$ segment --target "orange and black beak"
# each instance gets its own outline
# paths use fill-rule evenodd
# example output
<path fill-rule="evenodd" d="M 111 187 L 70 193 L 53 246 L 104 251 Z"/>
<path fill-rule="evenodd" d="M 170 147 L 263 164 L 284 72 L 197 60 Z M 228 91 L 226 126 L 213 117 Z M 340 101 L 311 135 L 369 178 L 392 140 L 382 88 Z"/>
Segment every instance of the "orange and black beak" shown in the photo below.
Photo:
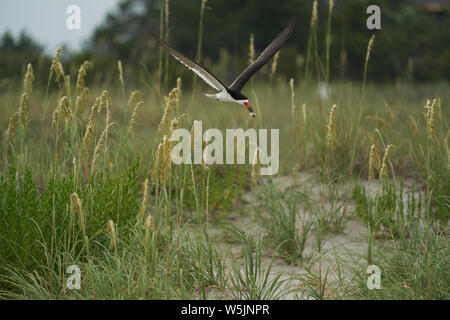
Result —
<path fill-rule="evenodd" d="M 251 114 L 254 118 L 256 118 L 255 115 L 254 111 L 253 110 L 248 102 L 244 102 L 244 104 L 247 109 Z"/>

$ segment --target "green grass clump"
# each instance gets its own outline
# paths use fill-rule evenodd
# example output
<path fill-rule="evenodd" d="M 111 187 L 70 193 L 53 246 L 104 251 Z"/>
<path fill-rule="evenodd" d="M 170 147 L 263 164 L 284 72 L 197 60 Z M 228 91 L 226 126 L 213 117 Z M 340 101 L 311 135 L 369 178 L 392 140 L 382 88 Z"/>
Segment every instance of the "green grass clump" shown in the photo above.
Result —
<path fill-rule="evenodd" d="M 301 263 L 307 258 L 304 254 L 307 239 L 310 233 L 312 225 L 312 221 L 301 221 L 302 229 L 298 230 L 299 221 L 298 213 L 300 209 L 299 204 L 307 201 L 306 195 L 299 192 L 295 193 L 291 189 L 284 192 L 280 192 L 274 189 L 273 185 L 269 185 L 268 190 L 264 192 L 264 197 L 260 197 L 259 203 L 257 207 L 257 216 L 267 231 L 267 244 L 273 248 L 282 259 L 288 263 Z"/>

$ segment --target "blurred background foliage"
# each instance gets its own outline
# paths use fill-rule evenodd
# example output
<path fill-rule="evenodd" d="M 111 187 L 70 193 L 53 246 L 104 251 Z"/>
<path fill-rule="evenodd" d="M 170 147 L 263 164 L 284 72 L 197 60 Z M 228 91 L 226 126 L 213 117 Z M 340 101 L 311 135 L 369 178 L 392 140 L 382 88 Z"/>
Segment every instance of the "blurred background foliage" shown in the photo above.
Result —
<path fill-rule="evenodd" d="M 360 81 L 368 41 L 372 32 L 377 34 L 374 51 L 371 57 L 368 80 L 377 82 L 414 81 L 448 81 L 450 77 L 450 14 L 449 1 L 441 0 L 392 0 L 336 0 L 332 19 L 330 72 L 332 81 L 343 80 Z M 260 53 L 264 48 L 285 25 L 291 16 L 297 16 L 297 25 L 294 35 L 280 54 L 278 65 L 278 75 L 300 79 L 304 76 L 305 61 L 313 1 L 299 0 L 227 0 L 208 0 L 205 7 L 201 62 L 229 82 L 248 64 L 249 36 L 254 33 L 256 54 Z M 74 75 L 84 60 L 93 60 L 96 72 L 90 75 L 100 81 L 112 81 L 115 76 L 112 67 L 120 59 L 125 67 L 125 75 L 130 74 L 129 80 L 142 79 L 158 71 L 159 49 L 151 36 L 152 32 L 159 34 L 160 24 L 160 8 L 164 8 L 164 0 L 122 0 L 114 11 L 110 12 L 85 44 L 80 52 L 64 52 L 63 60 L 65 68 Z M 43 48 L 23 32 L 17 39 L 6 33 L 0 37 L 0 88 L 11 81 L 21 81 L 27 62 L 32 62 L 39 80 L 46 84 L 51 58 L 43 54 Z M 169 29 L 164 28 L 164 37 L 169 44 L 187 56 L 196 57 L 201 1 L 169 0 Z M 319 4 L 318 45 L 320 59 L 325 62 L 325 44 L 328 13 L 328 0 L 321 0 Z M 366 7 L 372 3 L 381 7 L 381 30 L 370 31 L 366 27 Z M 173 77 L 184 69 L 169 58 L 169 75 Z M 266 67 L 259 77 L 267 76 L 271 69 Z"/>

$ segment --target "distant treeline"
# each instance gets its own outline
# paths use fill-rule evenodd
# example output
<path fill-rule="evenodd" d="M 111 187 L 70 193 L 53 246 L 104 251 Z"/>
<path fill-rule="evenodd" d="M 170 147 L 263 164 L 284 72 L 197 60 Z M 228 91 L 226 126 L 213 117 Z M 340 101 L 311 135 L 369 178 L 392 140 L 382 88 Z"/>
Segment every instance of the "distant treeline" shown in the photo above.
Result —
<path fill-rule="evenodd" d="M 376 33 L 374 49 L 371 55 L 367 78 L 371 81 L 427 81 L 450 80 L 450 12 L 444 1 L 376 0 L 335 0 L 331 20 L 330 75 L 331 82 L 339 79 L 361 81 L 367 45 L 371 34 Z M 159 34 L 161 25 L 163 38 L 184 54 L 193 58 L 198 55 L 198 47 L 201 0 L 123 0 L 96 30 L 81 52 L 66 53 L 63 57 L 64 67 L 75 75 L 79 65 L 85 60 L 91 60 L 94 64 L 96 81 L 106 81 L 114 79 L 118 60 L 122 61 L 128 81 L 139 81 L 147 77 L 154 78 L 160 67 L 162 73 L 173 79 L 178 65 L 164 55 L 160 56 L 160 51 L 151 35 L 152 31 Z M 305 73 L 307 49 L 310 30 L 313 1 L 299 0 L 207 0 L 205 4 L 202 33 L 201 62 L 229 81 L 248 63 L 249 36 L 253 32 L 256 55 L 260 52 L 286 24 L 291 16 L 297 16 L 297 25 L 292 37 L 280 54 L 277 73 L 286 77 L 304 78 Z M 43 68 L 43 73 L 35 72 L 37 77 L 47 79 L 51 58 L 43 55 L 43 49 L 24 33 L 16 40 L 9 34 L 4 34 L 0 40 L 0 84 L 17 79 L 24 73 L 28 61 L 37 69 Z M 329 0 L 321 0 L 318 6 L 317 43 L 318 63 L 310 59 L 310 77 L 323 78 L 326 58 L 326 39 L 329 9 Z M 366 7 L 375 3 L 381 7 L 381 30 L 371 31 L 366 28 Z M 430 11 L 423 3 L 444 3 L 442 10 Z M 169 11 L 164 11 L 167 2 Z"/>

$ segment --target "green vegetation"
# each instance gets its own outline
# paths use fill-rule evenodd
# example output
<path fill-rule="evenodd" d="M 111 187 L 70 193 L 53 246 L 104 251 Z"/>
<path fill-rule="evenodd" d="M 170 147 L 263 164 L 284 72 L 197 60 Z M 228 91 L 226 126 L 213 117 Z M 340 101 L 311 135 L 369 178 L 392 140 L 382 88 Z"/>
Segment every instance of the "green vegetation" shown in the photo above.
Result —
<path fill-rule="evenodd" d="M 370 34 L 356 48 L 362 58 L 351 62 L 358 67 L 359 82 L 333 81 L 337 59 L 332 40 L 329 56 L 319 43 L 329 43 L 330 35 L 322 37 L 320 18 L 317 33 L 311 28 L 312 45 L 309 60 L 309 77 L 288 82 L 283 76 L 282 56 L 291 50 L 288 46 L 281 51 L 279 67 L 274 63 L 244 88 L 256 111 L 257 119 L 252 119 L 244 108 L 207 99 L 200 94 L 200 88 L 184 89 L 184 79 L 192 79 L 191 73 L 177 81 L 170 74 L 178 75 L 175 69 L 157 68 L 165 65 L 164 56 L 152 50 L 155 60 L 149 69 L 135 60 L 99 59 L 93 65 L 61 61 L 59 52 L 45 67 L 21 66 L 25 80 L 4 82 L 0 88 L 0 125 L 2 132 L 0 157 L 0 299 L 203 299 L 220 298 L 265 299 L 300 298 L 330 299 L 450 299 L 448 228 L 450 207 L 449 94 L 448 83 L 416 84 L 400 81 L 395 84 L 362 84 L 363 71 Z M 177 127 L 191 129 L 194 120 L 203 120 L 203 128 L 274 128 L 280 130 L 280 173 L 273 177 L 260 177 L 255 165 L 174 165 L 168 157 L 172 144 L 166 139 Z M 381 290 L 367 290 L 367 266 L 371 264 L 378 265 L 382 271 Z M 82 271 L 81 290 L 69 290 L 66 286 L 69 265 L 78 265 Z M 377 34 L 373 44 L 374 52 L 367 61 L 367 79 L 380 70 L 371 65 L 383 42 Z M 207 1 L 204 16 L 204 29 L 211 21 L 209 16 L 216 3 Z M 329 64 L 330 80 L 326 95 L 319 89 L 328 73 L 322 66 Z M 170 12 L 171 21 L 176 21 L 180 3 L 174 2 Z M 225 72 L 220 61 L 213 69 Z"/>

